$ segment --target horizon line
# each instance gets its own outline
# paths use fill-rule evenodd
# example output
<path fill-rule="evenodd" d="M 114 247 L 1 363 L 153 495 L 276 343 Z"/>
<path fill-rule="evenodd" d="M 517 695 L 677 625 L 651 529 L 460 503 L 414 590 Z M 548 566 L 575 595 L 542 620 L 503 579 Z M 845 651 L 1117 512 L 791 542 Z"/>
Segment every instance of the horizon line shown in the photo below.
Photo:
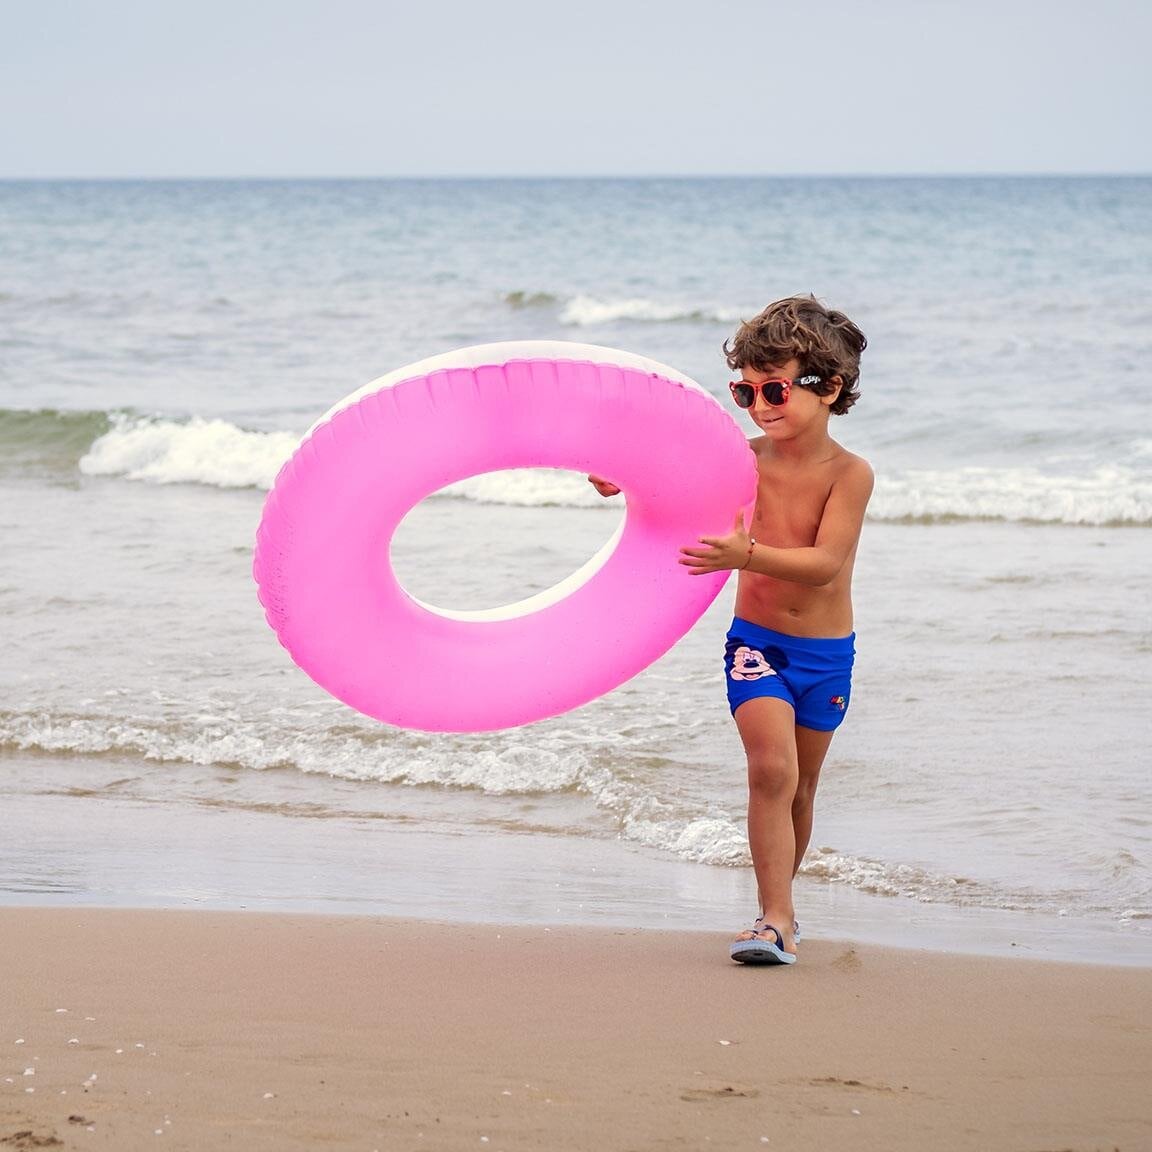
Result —
<path fill-rule="evenodd" d="M 660 173 L 466 173 L 428 174 L 416 173 L 360 175 L 246 175 L 242 174 L 222 175 L 0 175 L 0 183 L 117 183 L 164 182 L 242 183 L 430 181 L 622 181 L 664 180 L 675 181 L 712 180 L 784 180 L 807 179 L 847 180 L 1000 179 L 1105 179 L 1146 178 L 1152 176 L 1152 170 L 1059 171 L 988 171 L 920 172 Z"/>

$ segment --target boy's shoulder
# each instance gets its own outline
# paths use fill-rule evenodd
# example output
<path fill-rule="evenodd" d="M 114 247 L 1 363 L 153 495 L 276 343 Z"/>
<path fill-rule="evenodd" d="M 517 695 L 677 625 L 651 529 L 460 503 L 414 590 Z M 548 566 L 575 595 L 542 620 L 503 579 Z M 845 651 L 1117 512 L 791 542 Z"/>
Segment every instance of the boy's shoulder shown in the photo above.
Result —
<path fill-rule="evenodd" d="M 835 464 L 845 477 L 862 482 L 867 481 L 870 485 L 874 479 L 874 473 L 871 465 L 865 458 L 849 451 L 837 445 L 839 452 Z"/>
<path fill-rule="evenodd" d="M 843 479 L 855 482 L 872 484 L 874 477 L 873 469 L 865 458 L 849 451 L 835 441 L 829 440 L 830 451 L 817 460 L 813 460 L 810 466 L 814 469 L 831 472 L 835 479 Z M 777 461 L 772 451 L 772 442 L 768 436 L 749 437 L 749 446 L 757 457 L 762 468 L 766 465 L 770 466 Z"/>
<path fill-rule="evenodd" d="M 840 493 L 842 497 L 852 504 L 866 505 L 871 496 L 874 485 L 874 474 L 871 466 L 866 459 L 836 444 L 837 452 L 827 461 L 828 475 L 831 481 L 831 489 Z"/>

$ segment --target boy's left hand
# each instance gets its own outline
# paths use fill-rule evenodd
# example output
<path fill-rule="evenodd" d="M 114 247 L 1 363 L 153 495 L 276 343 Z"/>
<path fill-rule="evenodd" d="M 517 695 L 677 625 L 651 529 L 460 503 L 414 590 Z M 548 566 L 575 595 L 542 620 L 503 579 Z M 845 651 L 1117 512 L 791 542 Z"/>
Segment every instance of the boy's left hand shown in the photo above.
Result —
<path fill-rule="evenodd" d="M 706 547 L 685 547 L 681 549 L 680 564 L 688 567 L 693 575 L 707 574 L 719 571 L 742 569 L 747 563 L 750 544 L 750 537 L 745 527 L 744 514 L 741 510 L 736 516 L 732 533 L 721 537 L 701 537 L 698 542 Z"/>

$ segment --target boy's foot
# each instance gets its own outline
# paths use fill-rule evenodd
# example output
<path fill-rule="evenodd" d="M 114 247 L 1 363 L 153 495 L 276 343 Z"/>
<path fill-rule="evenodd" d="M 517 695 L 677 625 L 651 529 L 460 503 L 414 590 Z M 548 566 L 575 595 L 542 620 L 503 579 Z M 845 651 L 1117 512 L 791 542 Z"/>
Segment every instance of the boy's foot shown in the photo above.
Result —
<path fill-rule="evenodd" d="M 748 964 L 789 965 L 796 963 L 797 957 L 794 953 L 785 951 L 783 935 L 773 926 L 766 923 L 761 919 L 757 919 L 752 929 L 740 933 L 730 947 L 730 957 L 737 962 Z"/>

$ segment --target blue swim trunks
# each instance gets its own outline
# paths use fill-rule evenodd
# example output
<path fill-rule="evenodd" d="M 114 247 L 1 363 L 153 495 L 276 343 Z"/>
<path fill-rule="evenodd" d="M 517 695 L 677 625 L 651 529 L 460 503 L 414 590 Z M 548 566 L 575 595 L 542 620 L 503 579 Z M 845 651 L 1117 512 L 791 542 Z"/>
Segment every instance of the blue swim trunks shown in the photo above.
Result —
<path fill-rule="evenodd" d="M 832 639 L 795 637 L 762 627 L 736 617 L 728 634 L 725 652 L 725 670 L 729 706 L 733 714 L 740 705 L 752 699 L 766 697 L 783 699 L 794 707 L 797 725 L 820 731 L 832 731 L 842 722 L 850 701 L 855 635 Z"/>

